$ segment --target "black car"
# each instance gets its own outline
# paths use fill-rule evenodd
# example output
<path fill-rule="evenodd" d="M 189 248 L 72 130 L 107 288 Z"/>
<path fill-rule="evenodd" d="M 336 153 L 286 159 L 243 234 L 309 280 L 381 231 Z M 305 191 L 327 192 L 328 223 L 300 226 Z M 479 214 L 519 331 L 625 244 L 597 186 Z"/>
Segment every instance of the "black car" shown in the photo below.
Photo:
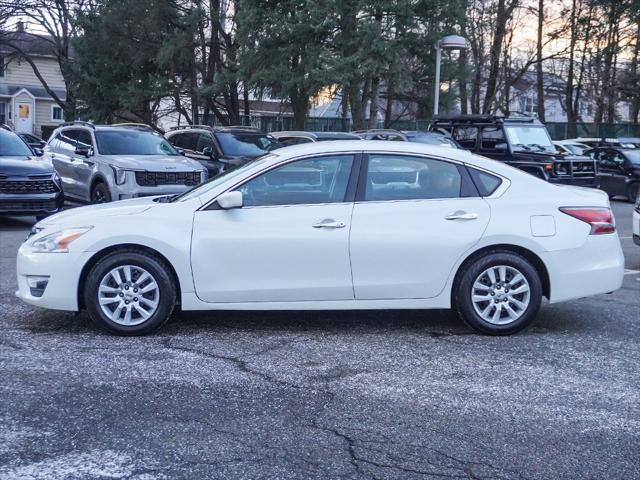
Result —
<path fill-rule="evenodd" d="M 412 131 L 403 131 L 402 133 L 404 134 L 409 142 L 421 143 L 431 145 L 441 146 L 458 149 L 461 148 L 459 144 L 449 136 L 439 133 L 434 132 Z"/>
<path fill-rule="evenodd" d="M 452 136 L 462 148 L 487 157 L 501 161 L 553 183 L 595 187 L 598 183 L 596 162 L 587 156 L 558 153 L 544 125 L 536 119 L 529 117 L 502 117 L 491 115 L 458 115 L 449 117 L 434 117 L 429 130 Z"/>
<path fill-rule="evenodd" d="M 625 196 L 629 201 L 634 202 L 638 194 L 640 183 L 640 149 L 629 149 L 610 147 L 598 147 L 585 151 L 584 153 L 597 161 L 600 180 L 600 188 L 606 192 L 610 197 L 619 196 Z"/>
<path fill-rule="evenodd" d="M 14 133 L 0 128 L 0 215 L 34 215 L 38 217 L 44 217 L 61 209 L 63 204 L 63 196 L 59 178 L 50 162 L 37 157 L 31 149 Z"/>
<path fill-rule="evenodd" d="M 251 127 L 212 127 L 204 125 L 193 125 L 185 127 L 177 127 L 167 132 L 165 136 L 173 146 L 184 151 L 184 155 L 199 161 L 208 171 L 209 178 L 215 177 L 219 173 L 232 167 L 244 164 L 250 160 L 282 146 L 277 140 L 269 135 Z"/>
<path fill-rule="evenodd" d="M 43 149 L 46 144 L 46 141 L 34 135 L 27 133 L 16 133 L 32 150 L 37 151 L 34 149 Z"/>

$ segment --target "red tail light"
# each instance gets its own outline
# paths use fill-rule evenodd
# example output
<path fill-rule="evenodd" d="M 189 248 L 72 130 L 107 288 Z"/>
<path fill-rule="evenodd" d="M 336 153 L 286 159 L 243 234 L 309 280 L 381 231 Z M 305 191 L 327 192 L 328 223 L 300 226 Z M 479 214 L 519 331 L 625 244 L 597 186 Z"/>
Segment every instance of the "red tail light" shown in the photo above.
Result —
<path fill-rule="evenodd" d="M 607 234 L 616 232 L 614 218 L 610 209 L 605 207 L 561 207 L 560 210 L 564 213 L 587 223 L 591 226 L 591 235 Z"/>

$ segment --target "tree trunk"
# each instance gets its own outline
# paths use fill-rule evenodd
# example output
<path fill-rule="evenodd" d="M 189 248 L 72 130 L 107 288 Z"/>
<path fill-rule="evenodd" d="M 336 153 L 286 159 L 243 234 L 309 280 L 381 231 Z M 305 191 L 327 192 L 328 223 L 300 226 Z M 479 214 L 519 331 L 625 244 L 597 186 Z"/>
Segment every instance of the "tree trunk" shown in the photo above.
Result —
<path fill-rule="evenodd" d="M 390 78 L 387 81 L 386 104 L 384 119 L 384 128 L 390 128 L 393 121 L 393 106 L 395 90 L 395 84 L 394 79 Z"/>
<path fill-rule="evenodd" d="M 459 68 L 459 74 L 458 78 L 459 86 L 460 110 L 462 114 L 468 114 L 468 108 L 467 77 L 467 55 L 466 50 L 461 50 L 458 62 Z"/>
<path fill-rule="evenodd" d="M 369 124 L 368 128 L 372 129 L 377 128 L 378 104 L 380 77 L 374 77 L 371 82 L 370 104 L 369 115 Z"/>
<path fill-rule="evenodd" d="M 309 109 L 309 97 L 307 93 L 304 89 L 293 88 L 290 93 L 290 97 L 294 118 L 294 128 L 298 130 L 304 130 L 305 128 L 306 117 Z"/>
<path fill-rule="evenodd" d="M 538 117 L 541 122 L 545 122 L 544 79 L 543 67 L 542 62 L 543 29 L 545 17 L 544 16 L 544 0 L 538 0 L 538 27 L 537 34 L 536 57 L 536 80 L 537 102 Z"/>

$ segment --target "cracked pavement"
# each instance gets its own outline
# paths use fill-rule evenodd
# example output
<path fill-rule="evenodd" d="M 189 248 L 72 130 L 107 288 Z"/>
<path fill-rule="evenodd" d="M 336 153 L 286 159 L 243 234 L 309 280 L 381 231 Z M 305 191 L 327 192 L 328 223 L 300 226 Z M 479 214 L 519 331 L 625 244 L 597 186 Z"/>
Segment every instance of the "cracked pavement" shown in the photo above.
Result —
<path fill-rule="evenodd" d="M 212 312 L 179 314 L 154 337 L 116 338 L 93 329 L 84 315 L 41 310 L 24 305 L 15 296 L 15 254 L 33 219 L 0 219 L 0 479 L 196 479 L 432 479 L 447 478 L 480 479 L 640 478 L 640 274 L 626 274 L 623 288 L 614 294 L 544 307 L 532 328 L 514 337 L 496 338 L 474 335 L 448 311 L 324 312 Z M 631 204 L 613 203 L 628 269 L 640 270 L 640 249 L 631 240 Z"/>

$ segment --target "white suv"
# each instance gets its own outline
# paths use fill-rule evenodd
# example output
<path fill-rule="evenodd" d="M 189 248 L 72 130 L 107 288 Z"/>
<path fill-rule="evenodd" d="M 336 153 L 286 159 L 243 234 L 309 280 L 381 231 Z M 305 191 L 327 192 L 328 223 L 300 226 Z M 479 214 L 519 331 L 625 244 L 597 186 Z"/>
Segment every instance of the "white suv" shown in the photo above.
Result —
<path fill-rule="evenodd" d="M 130 198 L 181 193 L 205 180 L 207 176 L 206 170 L 197 162 L 182 155 L 161 135 L 153 131 L 150 127 L 126 125 L 99 126 L 86 122 L 72 122 L 64 124 L 53 132 L 44 150 L 46 155 L 50 157 L 56 171 L 60 177 L 65 197 L 83 202 L 100 203 Z"/>

